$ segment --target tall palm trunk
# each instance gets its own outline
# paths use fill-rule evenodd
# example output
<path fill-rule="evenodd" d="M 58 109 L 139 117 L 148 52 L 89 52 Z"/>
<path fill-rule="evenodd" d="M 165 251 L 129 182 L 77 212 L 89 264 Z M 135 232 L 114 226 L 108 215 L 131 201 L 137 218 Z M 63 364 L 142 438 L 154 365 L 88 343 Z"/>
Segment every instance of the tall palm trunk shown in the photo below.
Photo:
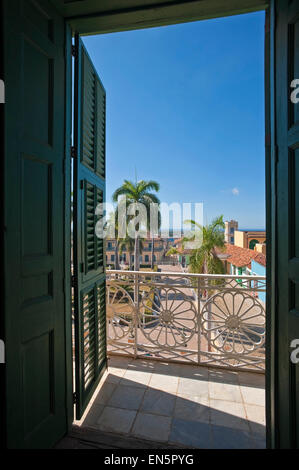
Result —
<path fill-rule="evenodd" d="M 115 269 L 118 270 L 120 269 L 119 260 L 119 244 L 118 240 L 116 240 L 115 249 Z"/>
<path fill-rule="evenodd" d="M 135 237 L 134 255 L 134 267 L 135 271 L 139 271 L 140 264 L 139 255 L 139 238 L 137 234 Z"/>
<path fill-rule="evenodd" d="M 154 238 L 152 238 L 151 254 L 151 267 L 153 270 L 154 266 Z"/>
<path fill-rule="evenodd" d="M 129 251 L 129 269 L 131 272 L 132 268 L 132 251 Z"/>

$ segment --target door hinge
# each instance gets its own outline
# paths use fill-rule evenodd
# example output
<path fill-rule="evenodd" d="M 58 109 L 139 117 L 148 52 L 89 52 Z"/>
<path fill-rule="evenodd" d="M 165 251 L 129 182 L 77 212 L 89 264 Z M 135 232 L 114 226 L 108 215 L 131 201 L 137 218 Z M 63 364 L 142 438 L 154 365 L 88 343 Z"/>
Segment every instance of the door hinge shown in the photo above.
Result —
<path fill-rule="evenodd" d="M 73 394 L 73 404 L 76 404 L 77 402 L 77 394 L 75 391 Z"/>
<path fill-rule="evenodd" d="M 71 156 L 72 158 L 76 158 L 77 154 L 76 153 L 76 149 L 73 145 L 71 148 Z"/>
<path fill-rule="evenodd" d="M 73 57 L 76 57 L 77 55 L 77 49 L 75 45 L 72 45 L 71 49 L 71 53 Z"/>

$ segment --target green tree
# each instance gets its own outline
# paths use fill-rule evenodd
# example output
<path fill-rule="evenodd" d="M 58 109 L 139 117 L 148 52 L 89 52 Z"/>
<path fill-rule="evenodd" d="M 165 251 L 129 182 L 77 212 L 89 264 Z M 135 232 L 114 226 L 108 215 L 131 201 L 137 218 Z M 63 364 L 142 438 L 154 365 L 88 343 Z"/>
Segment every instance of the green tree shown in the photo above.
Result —
<path fill-rule="evenodd" d="M 118 270 L 120 269 L 119 260 L 119 254 L 120 240 L 118 237 L 118 230 L 117 219 L 115 220 L 114 214 L 112 211 L 109 215 L 109 218 L 105 224 L 105 228 L 109 234 L 110 231 L 111 235 L 112 240 L 113 239 L 115 235 L 115 263 L 114 267 L 117 271 Z"/>
<path fill-rule="evenodd" d="M 134 239 L 133 239 L 127 235 L 128 236 L 124 239 L 120 239 L 120 253 L 121 255 L 124 251 L 128 251 L 129 255 L 129 270 L 132 270 L 132 254 L 134 253 L 134 249 L 135 243 Z M 139 249 L 141 253 L 143 249 L 143 244 L 141 238 L 139 241 Z"/>
<path fill-rule="evenodd" d="M 112 198 L 114 202 L 118 202 L 119 197 L 124 196 L 126 197 L 126 204 L 139 203 L 143 204 L 146 210 L 147 218 L 145 230 L 149 228 L 150 218 L 150 208 L 151 204 L 160 204 L 160 200 L 158 199 L 157 195 L 151 191 L 158 192 L 160 188 L 159 184 L 155 181 L 146 181 L 142 180 L 138 182 L 134 183 L 128 180 L 124 180 L 124 183 L 113 193 Z M 136 226 L 136 230 L 134 248 L 134 269 L 138 271 L 139 270 L 140 262 L 139 258 L 140 254 L 140 236 L 138 232 L 141 228 L 139 222 Z M 133 216 L 128 214 L 127 219 L 127 223 L 131 220 Z"/>
<path fill-rule="evenodd" d="M 201 238 L 202 242 L 200 247 L 193 249 L 190 258 L 190 271 L 194 273 L 213 274 L 222 274 L 225 272 L 223 263 L 222 262 L 218 255 L 225 245 L 224 240 L 224 231 L 225 225 L 223 219 L 223 214 L 213 220 L 212 223 L 205 226 L 199 224 L 193 220 L 185 220 L 185 224 L 190 223 L 192 227 L 200 231 Z M 183 246 L 188 242 L 192 241 L 192 238 L 184 238 L 182 242 Z M 196 238 L 193 235 L 193 240 Z"/>

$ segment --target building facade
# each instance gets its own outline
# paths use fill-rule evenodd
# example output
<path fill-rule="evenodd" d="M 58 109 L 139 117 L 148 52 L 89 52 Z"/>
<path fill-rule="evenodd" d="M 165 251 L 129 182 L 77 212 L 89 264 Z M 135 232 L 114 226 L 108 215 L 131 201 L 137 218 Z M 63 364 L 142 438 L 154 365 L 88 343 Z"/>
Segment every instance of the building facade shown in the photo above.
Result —
<path fill-rule="evenodd" d="M 261 230 L 236 230 L 234 234 L 234 242 L 228 242 L 234 244 L 237 246 L 244 248 L 254 249 L 256 244 L 265 244 L 266 242 L 266 231 Z"/>
<path fill-rule="evenodd" d="M 225 242 L 234 244 L 234 235 L 236 230 L 238 230 L 238 222 L 234 220 L 229 220 L 231 221 L 225 221 Z"/>
<path fill-rule="evenodd" d="M 140 266 L 150 266 L 153 264 L 159 264 L 159 262 L 163 260 L 164 257 L 170 242 L 168 239 L 160 238 L 154 239 L 148 238 L 146 239 L 142 239 L 142 247 L 140 250 Z M 129 246 L 119 246 L 118 250 L 119 256 L 119 261 L 120 265 L 130 266 L 134 264 L 134 246 L 132 243 L 132 251 L 129 251 Z M 106 267 L 114 267 L 116 259 L 116 239 L 106 239 Z M 152 245 L 154 242 L 153 259 L 152 261 Z"/>

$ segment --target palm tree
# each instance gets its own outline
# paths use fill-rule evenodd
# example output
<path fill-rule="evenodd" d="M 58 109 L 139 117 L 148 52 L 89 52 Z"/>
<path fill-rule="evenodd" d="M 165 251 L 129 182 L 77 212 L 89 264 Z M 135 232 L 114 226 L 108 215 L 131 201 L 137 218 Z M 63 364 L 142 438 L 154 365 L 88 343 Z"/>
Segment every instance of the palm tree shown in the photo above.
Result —
<path fill-rule="evenodd" d="M 146 210 L 147 214 L 147 228 L 149 227 L 150 217 L 150 208 L 151 204 L 160 204 L 160 200 L 158 198 L 152 191 L 158 192 L 160 188 L 159 184 L 155 181 L 146 181 L 142 180 L 138 182 L 134 183 L 128 180 L 124 180 L 124 183 L 117 189 L 115 191 L 112 196 L 113 201 L 117 203 L 119 196 L 125 196 L 126 198 L 127 204 L 135 203 L 139 203 L 143 204 Z M 139 233 L 140 223 L 136 224 L 136 229 L 134 251 L 134 268 L 137 272 L 140 266 L 139 253 L 140 246 L 139 241 Z M 131 215 L 128 216 L 128 221 L 132 219 Z"/>
<path fill-rule="evenodd" d="M 128 236 L 124 239 L 121 239 L 120 242 L 120 254 L 124 253 L 122 252 L 124 251 L 128 251 L 129 255 L 129 270 L 132 270 L 132 253 L 134 252 L 134 248 L 135 244 L 134 239 L 133 239 L 127 235 Z M 142 240 L 139 240 L 139 250 L 142 251 L 143 249 L 143 245 Z"/>
<path fill-rule="evenodd" d="M 154 241 L 155 241 L 154 237 L 152 237 L 151 244 L 151 269 L 155 268 L 154 267 Z M 160 229 L 161 225 L 161 214 L 159 210 L 157 215 L 158 217 L 158 230 Z"/>
<path fill-rule="evenodd" d="M 200 247 L 193 249 L 190 258 L 190 269 L 192 273 L 215 274 L 224 274 L 224 266 L 218 255 L 217 248 L 221 250 L 224 248 L 224 231 L 225 225 L 223 219 L 223 214 L 214 219 L 210 225 L 202 226 L 193 220 L 188 220 L 183 223 L 189 223 L 200 231 L 202 243 Z M 183 247 L 186 242 L 190 242 L 191 238 L 183 238 Z"/>
<path fill-rule="evenodd" d="M 110 230 L 115 233 L 115 264 L 114 268 L 117 270 L 121 269 L 120 268 L 119 261 L 119 251 L 120 241 L 118 237 L 118 230 L 117 219 L 115 220 L 113 212 L 109 213 L 109 218 L 105 224 L 105 229 L 107 230 L 108 234 Z"/>

